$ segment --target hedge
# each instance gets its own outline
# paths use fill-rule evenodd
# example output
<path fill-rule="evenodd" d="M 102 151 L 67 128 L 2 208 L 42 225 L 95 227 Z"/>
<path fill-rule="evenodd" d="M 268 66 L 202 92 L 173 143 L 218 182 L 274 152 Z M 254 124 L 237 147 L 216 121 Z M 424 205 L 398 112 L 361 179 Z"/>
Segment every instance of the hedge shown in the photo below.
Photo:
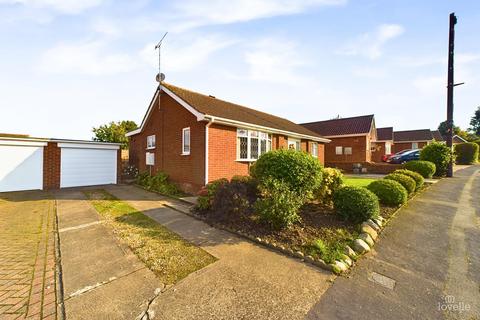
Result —
<path fill-rule="evenodd" d="M 397 170 L 396 170 L 392 173 L 397 173 L 406 175 L 410 177 L 415 180 L 416 184 L 416 188 L 415 189 L 416 191 L 420 189 L 423 185 L 424 183 L 424 179 L 421 174 L 418 173 L 410 170 L 404 169 L 399 169 Z"/>
<path fill-rule="evenodd" d="M 364 221 L 378 216 L 380 210 L 378 197 L 373 193 L 364 187 L 344 186 L 335 192 L 333 201 L 336 212 L 345 219 L 356 223 L 360 223 Z"/>
<path fill-rule="evenodd" d="M 366 187 L 375 194 L 379 199 L 382 204 L 389 205 L 399 205 L 403 204 L 407 201 L 408 197 L 408 193 L 406 189 L 398 182 L 394 180 L 388 179 L 380 179 L 372 182 Z"/>
<path fill-rule="evenodd" d="M 398 182 L 407 190 L 408 194 L 412 194 L 415 190 L 416 189 L 416 185 L 415 180 L 410 177 L 409 176 L 397 173 L 392 173 L 387 175 L 384 179 L 388 179 L 393 180 Z"/>
<path fill-rule="evenodd" d="M 420 156 L 420 160 L 433 162 L 435 164 L 436 168 L 434 175 L 440 177 L 445 176 L 447 172 L 448 166 L 453 156 L 452 150 L 443 143 L 437 142 L 433 142 L 425 146 L 421 151 Z"/>
<path fill-rule="evenodd" d="M 413 160 L 415 161 L 410 161 L 404 164 L 404 168 L 411 171 L 417 172 L 425 178 L 432 178 L 432 177 L 436 170 L 436 165 L 432 162 L 427 161 Z"/>
<path fill-rule="evenodd" d="M 454 148 L 456 157 L 456 163 L 459 164 L 472 164 L 477 162 L 478 161 L 479 149 L 479 145 L 475 143 L 471 142 L 470 143 L 466 143 L 456 144 Z"/>

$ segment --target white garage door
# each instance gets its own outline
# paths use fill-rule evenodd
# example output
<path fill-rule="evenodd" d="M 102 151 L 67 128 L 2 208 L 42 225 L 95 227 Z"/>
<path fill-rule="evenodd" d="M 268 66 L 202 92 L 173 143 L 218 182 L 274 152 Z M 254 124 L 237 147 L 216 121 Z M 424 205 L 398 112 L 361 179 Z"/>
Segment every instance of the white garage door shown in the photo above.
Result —
<path fill-rule="evenodd" d="M 0 147 L 0 192 L 28 190 L 41 189 L 43 188 L 43 144 L 23 145 L 1 145 Z"/>
<path fill-rule="evenodd" d="M 60 188 L 69 187 L 108 184 L 115 184 L 117 180 L 117 150 L 88 148 L 69 148 L 61 147 L 61 167 Z"/>

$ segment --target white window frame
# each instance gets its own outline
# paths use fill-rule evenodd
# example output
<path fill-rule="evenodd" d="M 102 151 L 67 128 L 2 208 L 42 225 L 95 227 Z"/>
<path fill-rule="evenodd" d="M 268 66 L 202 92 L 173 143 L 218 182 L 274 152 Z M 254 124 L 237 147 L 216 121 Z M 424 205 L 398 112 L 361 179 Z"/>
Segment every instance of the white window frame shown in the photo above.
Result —
<path fill-rule="evenodd" d="M 190 127 L 187 127 L 182 129 L 182 151 L 181 155 L 190 155 L 191 147 L 191 132 Z M 188 145 L 186 144 L 185 137 L 185 133 L 188 132 Z M 185 148 L 188 147 L 188 150 Z"/>
<path fill-rule="evenodd" d="M 418 142 L 412 142 L 412 149 L 418 149 Z"/>
<path fill-rule="evenodd" d="M 258 158 L 252 158 L 251 151 L 251 139 L 258 139 L 258 157 L 259 157 L 263 154 L 261 151 L 261 145 L 262 141 L 265 141 L 266 145 L 265 153 L 271 151 L 272 147 L 272 134 L 266 132 L 254 130 L 249 130 L 242 128 L 237 128 L 237 137 L 236 141 L 237 145 L 237 161 L 250 161 L 248 162 L 256 161 Z M 240 138 L 247 138 L 247 158 L 240 158 L 241 153 L 240 148 Z"/>
<path fill-rule="evenodd" d="M 336 146 L 335 149 L 335 154 L 338 155 L 343 155 L 343 147 L 341 146 Z"/>
<path fill-rule="evenodd" d="M 318 157 L 318 143 L 316 142 L 312 142 L 311 145 L 311 149 L 312 147 L 311 152 L 312 156 L 317 157 Z"/>
<path fill-rule="evenodd" d="M 391 154 L 391 143 L 389 142 L 385 142 L 385 154 Z"/>
<path fill-rule="evenodd" d="M 351 147 L 344 147 L 344 154 L 347 155 L 352 155 L 353 151 L 353 148 Z"/>
<path fill-rule="evenodd" d="M 156 136 L 154 135 L 150 135 L 148 136 L 147 137 L 147 150 L 155 149 L 156 145 Z"/>
<path fill-rule="evenodd" d="M 288 139 L 287 146 L 289 150 L 291 145 L 293 144 L 295 146 L 294 150 L 299 151 L 301 151 L 301 140 L 289 137 Z"/>

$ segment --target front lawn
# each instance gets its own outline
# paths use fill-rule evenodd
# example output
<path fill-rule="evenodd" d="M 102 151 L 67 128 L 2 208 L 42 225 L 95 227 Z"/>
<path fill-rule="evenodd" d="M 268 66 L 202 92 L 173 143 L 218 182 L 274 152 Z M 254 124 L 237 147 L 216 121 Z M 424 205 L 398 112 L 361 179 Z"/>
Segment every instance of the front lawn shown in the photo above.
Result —
<path fill-rule="evenodd" d="M 141 260 L 145 263 L 147 267 L 155 273 L 163 283 L 172 284 L 177 282 L 185 277 L 189 274 L 206 266 L 215 261 L 215 258 L 200 248 L 188 242 L 176 234 L 135 209 L 125 202 L 118 199 L 104 190 L 85 191 L 85 194 L 97 211 L 108 223 L 112 227 L 114 232 L 123 243 L 127 244 L 138 257 Z"/>
<path fill-rule="evenodd" d="M 344 180 L 344 184 L 350 186 L 365 187 L 369 185 L 369 184 L 378 179 L 371 178 L 351 177 L 345 177 Z"/>

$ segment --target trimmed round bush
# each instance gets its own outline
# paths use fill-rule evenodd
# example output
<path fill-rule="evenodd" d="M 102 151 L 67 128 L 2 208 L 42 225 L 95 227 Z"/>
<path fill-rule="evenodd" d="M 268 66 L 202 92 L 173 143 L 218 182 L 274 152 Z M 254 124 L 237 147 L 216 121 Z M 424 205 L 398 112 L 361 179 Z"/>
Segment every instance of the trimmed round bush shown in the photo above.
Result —
<path fill-rule="evenodd" d="M 413 193 L 414 192 L 416 188 L 416 184 L 414 179 L 406 175 L 397 173 L 391 173 L 384 177 L 384 179 L 386 179 L 393 180 L 398 182 L 405 188 L 409 195 Z"/>
<path fill-rule="evenodd" d="M 378 197 L 373 193 L 367 189 L 362 187 L 345 186 L 336 191 L 333 198 L 334 206 L 337 213 L 338 214 L 345 219 L 356 223 L 360 223 L 371 218 L 378 217 L 380 209 Z"/>
<path fill-rule="evenodd" d="M 453 156 L 452 150 L 443 143 L 437 142 L 433 142 L 425 146 L 421 151 L 420 156 L 420 160 L 433 162 L 435 164 L 436 168 L 434 175 L 440 177 L 446 175 L 448 166 Z"/>
<path fill-rule="evenodd" d="M 472 164 L 477 162 L 478 161 L 479 149 L 479 145 L 475 143 L 471 142 L 469 143 L 464 143 L 456 144 L 454 147 L 456 158 L 456 163 L 459 164 Z"/>
<path fill-rule="evenodd" d="M 416 188 L 415 189 L 416 191 L 420 189 L 423 185 L 424 183 L 424 179 L 421 174 L 418 173 L 410 170 L 404 169 L 399 169 L 397 170 L 396 170 L 392 173 L 397 173 L 406 175 L 410 177 L 415 180 L 416 184 Z"/>
<path fill-rule="evenodd" d="M 226 178 L 222 178 L 217 180 L 212 181 L 205 186 L 205 188 L 200 191 L 199 194 L 197 201 L 197 209 L 203 210 L 207 210 L 210 209 L 217 190 L 221 185 L 228 183 L 228 181 Z"/>
<path fill-rule="evenodd" d="M 342 172 L 338 169 L 334 168 L 323 168 L 322 182 L 320 186 L 315 193 L 316 198 L 323 203 L 327 205 L 331 205 L 333 201 L 333 194 L 342 186 L 344 182 L 343 180 L 343 176 Z"/>
<path fill-rule="evenodd" d="M 311 197 L 314 190 L 318 188 L 322 180 L 322 166 L 318 160 L 311 155 L 305 152 L 286 149 L 280 149 L 264 153 L 255 163 L 251 169 L 251 173 L 252 177 L 256 178 L 260 183 L 268 178 L 284 181 L 288 187 L 299 196 L 307 198 Z"/>
<path fill-rule="evenodd" d="M 389 205 L 400 205 L 406 202 L 408 197 L 408 193 L 406 189 L 398 182 L 394 180 L 388 179 L 380 179 L 372 182 L 366 187 L 375 194 L 379 199 L 382 204 Z"/>
<path fill-rule="evenodd" d="M 433 162 L 417 160 L 413 160 L 415 161 L 410 161 L 404 164 L 404 168 L 411 171 L 417 172 L 425 178 L 432 178 L 432 177 L 436 170 L 436 166 Z"/>

